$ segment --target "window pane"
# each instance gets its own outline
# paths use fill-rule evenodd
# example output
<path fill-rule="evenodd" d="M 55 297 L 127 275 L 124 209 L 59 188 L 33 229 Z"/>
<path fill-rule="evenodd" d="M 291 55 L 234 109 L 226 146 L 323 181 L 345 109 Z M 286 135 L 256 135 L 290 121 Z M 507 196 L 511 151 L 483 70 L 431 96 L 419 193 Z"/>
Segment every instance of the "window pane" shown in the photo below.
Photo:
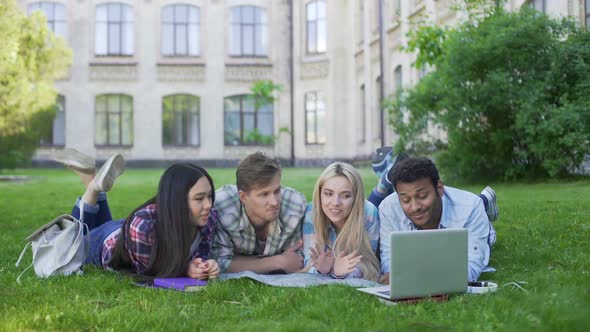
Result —
<path fill-rule="evenodd" d="M 189 6 L 189 17 L 188 19 L 189 23 L 198 24 L 199 22 L 199 8 L 194 6 Z"/>
<path fill-rule="evenodd" d="M 56 117 L 53 122 L 53 144 L 58 145 L 65 145 L 65 112 L 61 111 L 56 112 Z"/>
<path fill-rule="evenodd" d="M 100 5 L 96 7 L 96 21 L 99 22 L 106 22 L 107 20 L 107 5 Z"/>
<path fill-rule="evenodd" d="M 326 24 L 325 20 L 320 20 L 322 21 L 318 21 L 317 42 L 317 52 L 325 52 L 326 50 Z"/>
<path fill-rule="evenodd" d="M 120 109 L 121 112 L 125 112 L 129 113 L 133 111 L 132 101 L 133 99 L 129 96 L 122 96 L 124 95 L 120 96 L 120 100 L 121 104 Z"/>
<path fill-rule="evenodd" d="M 56 2 L 55 7 L 54 18 L 55 20 L 64 21 L 66 20 L 65 10 L 65 6 L 61 4 L 57 4 Z"/>
<path fill-rule="evenodd" d="M 188 23 L 188 9 L 186 5 L 175 5 L 175 23 Z"/>
<path fill-rule="evenodd" d="M 254 100 L 251 95 L 250 97 L 249 95 L 247 96 L 243 96 L 242 99 L 242 111 L 245 112 L 254 112 L 255 110 L 255 105 Z"/>
<path fill-rule="evenodd" d="M 174 36 L 173 25 L 171 24 L 163 24 L 162 29 L 162 54 L 167 55 L 173 55 L 174 53 L 173 47 L 174 45 Z"/>
<path fill-rule="evenodd" d="M 241 8 L 239 7 L 233 7 L 231 13 L 231 22 L 234 23 L 239 23 L 241 20 Z"/>
<path fill-rule="evenodd" d="M 121 34 L 120 25 L 118 24 L 114 24 L 110 23 L 108 27 L 109 31 L 108 32 L 108 44 L 109 42 L 108 49 L 108 54 L 121 54 L 120 42 Z"/>
<path fill-rule="evenodd" d="M 273 114 L 271 113 L 258 113 L 258 128 L 261 134 L 271 136 L 273 135 Z"/>
<path fill-rule="evenodd" d="M 238 112 L 227 112 L 227 110 L 224 114 L 224 144 L 229 145 L 238 145 L 241 143 L 240 138 L 240 116 Z"/>
<path fill-rule="evenodd" d="M 260 8 L 256 8 L 255 13 L 255 21 L 256 23 L 265 24 L 266 22 L 266 12 L 264 9 Z"/>
<path fill-rule="evenodd" d="M 54 8 L 54 4 L 49 2 L 42 2 L 41 5 L 41 9 L 44 13 L 45 14 L 48 21 L 53 21 L 55 18 Z"/>
<path fill-rule="evenodd" d="M 243 112 L 243 122 L 244 120 L 243 127 L 243 132 L 244 136 L 246 136 L 251 133 L 254 129 L 255 128 L 254 123 L 255 118 L 253 112 Z"/>
<path fill-rule="evenodd" d="M 306 112 L 306 142 L 309 143 L 316 143 L 316 139 L 315 130 L 316 126 L 315 117 L 315 112 Z"/>
<path fill-rule="evenodd" d="M 317 117 L 317 132 L 316 136 L 318 145 L 319 144 L 325 144 L 326 142 L 325 121 L 325 112 L 318 112 Z"/>
<path fill-rule="evenodd" d="M 127 112 L 129 113 L 124 113 L 120 116 L 122 116 L 122 137 L 121 144 L 128 145 L 132 145 L 133 141 L 133 113 L 131 112 Z"/>
<path fill-rule="evenodd" d="M 165 23 L 173 23 L 174 21 L 174 7 L 170 5 L 166 6 L 162 9 L 162 22 Z"/>
<path fill-rule="evenodd" d="M 132 55 L 133 53 L 134 48 L 133 37 L 133 24 L 131 23 L 125 23 L 124 25 L 123 23 L 122 48 L 122 54 L 128 55 Z"/>
<path fill-rule="evenodd" d="M 108 18 L 109 22 L 119 22 L 122 20 L 121 5 L 119 4 L 108 4 Z"/>
<path fill-rule="evenodd" d="M 243 43 L 242 48 L 243 46 L 243 51 L 242 55 L 253 55 L 254 53 L 254 27 L 251 25 L 245 25 L 247 26 L 242 26 L 243 28 Z"/>
<path fill-rule="evenodd" d="M 192 113 L 189 115 L 190 123 L 190 139 L 189 143 L 192 145 L 198 145 L 200 144 L 199 139 L 200 135 L 199 128 L 199 114 L 197 113 Z"/>
<path fill-rule="evenodd" d="M 257 41 L 260 40 L 260 41 L 256 46 L 256 55 L 266 55 L 267 43 L 268 38 L 267 37 L 267 30 L 266 25 L 262 25 L 257 27 Z"/>
<path fill-rule="evenodd" d="M 182 112 L 178 112 L 178 111 L 173 113 L 174 115 L 174 125 L 175 133 L 174 142 L 176 145 L 180 145 L 185 143 L 184 136 L 185 138 L 185 131 L 184 133 L 185 128 L 183 120 L 183 117 L 184 113 Z"/>
<path fill-rule="evenodd" d="M 107 24 L 105 23 L 101 23 L 97 22 L 96 25 L 95 48 L 95 53 L 98 55 L 106 55 L 107 53 Z"/>
<path fill-rule="evenodd" d="M 255 23 L 254 12 L 255 8 L 251 6 L 242 6 L 242 9 L 241 14 L 242 14 L 241 18 L 241 22 L 244 23 L 251 23 L 249 24 Z"/>
<path fill-rule="evenodd" d="M 199 54 L 199 28 L 198 24 L 191 24 L 190 26 L 189 24 L 188 37 L 188 47 L 189 55 L 191 55 L 195 56 Z"/>
<path fill-rule="evenodd" d="M 170 97 L 164 97 L 163 101 L 162 120 L 162 131 L 163 129 L 162 136 L 163 144 L 172 144 L 173 122 L 173 112 L 169 109 Z"/>
<path fill-rule="evenodd" d="M 241 55 L 241 32 L 240 25 L 238 24 L 233 24 L 232 26 L 230 40 L 230 54 L 233 55 Z"/>
<path fill-rule="evenodd" d="M 185 25 L 176 25 L 176 45 L 175 53 L 181 55 L 187 55 L 187 26 Z"/>
<path fill-rule="evenodd" d="M 326 5 L 325 1 L 318 1 L 317 4 L 317 17 L 320 19 L 325 19 L 326 17 Z"/>
<path fill-rule="evenodd" d="M 95 128 L 95 143 L 99 145 L 105 145 L 107 142 L 106 138 L 107 136 L 106 115 L 106 113 L 98 113 L 97 111 L 96 115 Z"/>
<path fill-rule="evenodd" d="M 233 111 L 239 111 L 240 109 L 239 103 L 240 101 L 239 97 L 229 97 L 224 99 L 224 111 L 228 112 Z"/>
<path fill-rule="evenodd" d="M 317 52 L 316 45 L 316 37 L 317 33 L 316 28 L 316 22 L 314 21 L 310 21 L 312 22 L 308 22 L 308 42 L 307 49 L 308 47 L 308 52 L 312 53 Z"/>
<path fill-rule="evenodd" d="M 313 3 L 309 3 L 307 6 L 307 21 L 312 21 L 317 19 L 316 8 L 316 4 L 315 2 Z"/>
<path fill-rule="evenodd" d="M 65 39 L 66 37 L 66 26 L 65 22 L 55 22 L 54 27 L 54 32 L 56 35 Z"/>

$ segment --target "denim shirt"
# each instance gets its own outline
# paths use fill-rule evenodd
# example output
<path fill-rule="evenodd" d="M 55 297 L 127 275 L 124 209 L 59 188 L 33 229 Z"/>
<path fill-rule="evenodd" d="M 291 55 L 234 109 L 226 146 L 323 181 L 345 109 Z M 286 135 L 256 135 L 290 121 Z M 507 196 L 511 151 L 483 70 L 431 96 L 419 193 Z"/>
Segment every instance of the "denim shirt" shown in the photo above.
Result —
<path fill-rule="evenodd" d="M 379 214 L 377 209 L 373 204 L 368 201 L 365 201 L 364 208 L 364 223 L 365 227 L 371 247 L 376 256 L 379 256 L 378 250 L 379 238 Z M 304 258 L 304 265 L 306 266 L 311 259 L 311 247 L 315 242 L 315 233 L 313 215 L 313 207 L 312 203 L 309 203 L 306 210 L 303 226 Z M 336 240 L 337 236 L 336 231 L 332 225 L 330 224 L 328 228 L 328 234 L 329 246 L 332 247 Z M 343 277 L 346 278 L 363 278 L 361 271 L 358 269 Z M 314 266 L 309 271 L 309 273 L 319 273 Z"/>
<path fill-rule="evenodd" d="M 474 194 L 460 189 L 444 186 L 444 193 L 442 199 L 442 212 L 439 229 L 450 228 L 466 228 L 468 232 L 468 280 L 472 281 L 477 280 L 483 269 L 488 265 L 490 256 L 490 246 L 488 242 L 491 232 L 491 227 L 481 198 Z M 380 246 L 382 273 L 390 273 L 390 244 L 389 240 L 391 232 L 419 230 L 405 214 L 401 206 L 397 193 L 393 193 L 384 199 L 379 207 L 380 221 L 380 235 L 381 241 Z"/>

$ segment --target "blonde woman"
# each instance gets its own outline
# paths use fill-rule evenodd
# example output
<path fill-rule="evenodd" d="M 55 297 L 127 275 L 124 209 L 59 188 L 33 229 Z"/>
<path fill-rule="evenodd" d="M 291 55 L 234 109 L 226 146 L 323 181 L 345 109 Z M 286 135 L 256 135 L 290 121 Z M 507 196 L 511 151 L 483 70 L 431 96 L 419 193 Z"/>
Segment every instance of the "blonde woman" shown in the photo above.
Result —
<path fill-rule="evenodd" d="M 315 184 L 312 201 L 307 207 L 303 227 L 304 252 L 306 269 L 311 273 L 318 273 L 332 276 L 336 278 L 362 278 L 370 280 L 378 280 L 380 273 L 380 264 L 377 257 L 379 234 L 379 217 L 378 210 L 372 203 L 365 201 L 363 184 L 359 173 L 349 164 L 337 162 L 330 165 L 324 170 Z"/>

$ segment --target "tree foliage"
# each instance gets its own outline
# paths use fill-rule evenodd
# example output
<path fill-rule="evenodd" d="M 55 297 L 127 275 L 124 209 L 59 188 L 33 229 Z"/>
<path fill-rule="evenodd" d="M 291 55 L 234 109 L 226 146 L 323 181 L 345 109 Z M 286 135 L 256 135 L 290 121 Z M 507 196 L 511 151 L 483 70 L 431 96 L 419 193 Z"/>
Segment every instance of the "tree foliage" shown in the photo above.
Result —
<path fill-rule="evenodd" d="M 569 19 L 555 20 L 524 7 L 520 12 L 507 13 L 499 9 L 479 20 L 467 22 L 447 33 L 441 45 L 440 57 L 431 59 L 436 70 L 430 73 L 412 89 L 405 92 L 405 98 L 389 103 L 394 128 L 400 135 L 400 145 L 405 148 L 420 145 L 429 140 L 426 129 L 428 123 L 440 124 L 448 134 L 448 148 L 441 154 L 438 162 L 448 176 L 474 179 L 558 176 L 566 174 L 580 165 L 590 148 L 590 34 Z"/>
<path fill-rule="evenodd" d="M 0 168 L 14 167 L 30 159 L 45 129 L 51 122 L 51 114 L 54 113 L 53 105 L 56 99 L 56 91 L 54 87 L 54 80 L 64 76 L 71 61 L 71 52 L 62 39 L 55 36 L 47 27 L 44 15 L 38 12 L 27 18 L 21 10 L 13 0 L 0 0 L 0 163 Z"/>

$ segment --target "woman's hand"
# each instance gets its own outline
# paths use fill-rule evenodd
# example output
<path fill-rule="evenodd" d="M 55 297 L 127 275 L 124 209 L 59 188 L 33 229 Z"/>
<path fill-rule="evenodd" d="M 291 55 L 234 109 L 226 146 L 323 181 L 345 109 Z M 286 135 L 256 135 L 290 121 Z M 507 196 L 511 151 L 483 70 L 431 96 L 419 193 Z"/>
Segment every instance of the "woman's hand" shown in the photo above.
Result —
<path fill-rule="evenodd" d="M 220 272 L 218 264 L 215 260 L 211 259 L 210 259 L 205 262 L 206 268 L 207 266 L 207 271 L 209 279 L 214 279 L 218 277 Z"/>
<path fill-rule="evenodd" d="M 196 258 L 189 262 L 189 264 L 187 270 L 187 274 L 190 278 L 202 280 L 207 280 L 209 277 L 209 272 L 208 263 L 203 261 L 201 258 Z M 217 265 L 216 262 L 215 265 Z"/>
<path fill-rule="evenodd" d="M 342 277 L 354 271 L 355 268 L 362 258 L 363 257 L 356 252 L 358 251 L 355 251 L 345 256 L 342 252 L 336 255 L 334 263 L 334 267 L 333 274 L 338 277 Z"/>
<path fill-rule="evenodd" d="M 316 242 L 315 247 L 311 247 L 310 254 L 312 260 L 312 264 L 316 269 L 317 271 L 323 274 L 327 274 L 331 271 L 334 264 L 334 257 L 331 250 L 324 251 Z"/>

